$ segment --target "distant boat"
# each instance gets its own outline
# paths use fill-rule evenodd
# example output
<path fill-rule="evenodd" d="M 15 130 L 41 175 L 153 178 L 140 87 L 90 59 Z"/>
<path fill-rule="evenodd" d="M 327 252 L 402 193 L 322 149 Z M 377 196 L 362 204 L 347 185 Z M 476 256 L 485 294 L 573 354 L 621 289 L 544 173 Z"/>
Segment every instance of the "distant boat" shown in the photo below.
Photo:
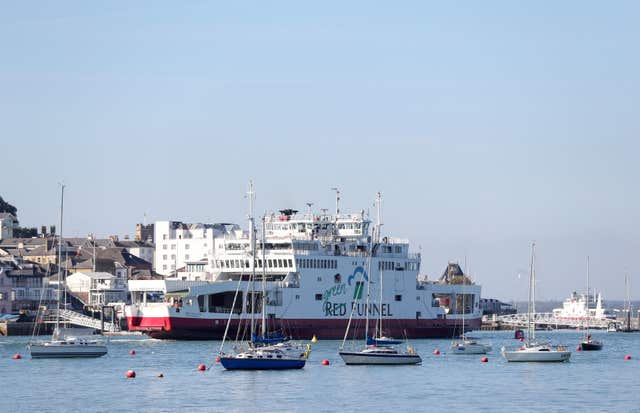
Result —
<path fill-rule="evenodd" d="M 32 358 L 84 358 L 100 357 L 106 354 L 108 350 L 106 346 L 93 341 L 78 337 L 66 336 L 60 326 L 60 290 L 62 285 L 60 264 L 62 261 L 62 228 L 63 218 L 64 190 L 65 186 L 61 185 L 61 192 L 60 217 L 60 228 L 58 246 L 58 273 L 57 277 L 58 287 L 58 294 L 56 314 L 55 329 L 51 340 L 47 342 L 35 343 L 31 343 L 28 347 Z"/>
<path fill-rule="evenodd" d="M 593 340 L 589 331 L 589 323 L 587 319 L 585 334 L 583 339 L 580 343 L 581 350 L 586 351 L 597 351 L 602 349 L 603 345 L 602 341 Z M 590 312 L 589 308 L 590 298 L 590 280 L 589 261 L 589 257 L 587 257 L 587 292 L 586 309 Z M 600 305 L 600 299 L 598 303 Z"/>
<path fill-rule="evenodd" d="M 370 273 L 372 257 L 379 246 L 381 194 L 379 192 L 376 199 L 377 213 L 377 222 L 374 231 L 374 235 L 369 243 L 367 265 L 367 271 L 362 273 L 362 277 L 366 277 L 367 282 L 367 286 L 365 310 L 365 346 L 362 350 L 348 351 L 344 350 L 345 342 L 348 336 L 349 330 L 356 305 L 352 309 L 343 340 L 339 350 L 339 355 L 347 365 L 411 365 L 420 364 L 422 360 L 412 347 L 408 347 L 406 353 L 400 350 L 394 345 L 400 343 L 400 341 L 382 336 L 382 314 L 378 322 L 378 327 L 376 332 L 372 338 L 369 334 L 369 323 L 370 291 L 371 277 L 364 274 Z M 382 305 L 383 290 L 382 279 L 382 269 L 379 269 L 380 277 L 379 285 L 380 295 L 380 308 Z"/>
<path fill-rule="evenodd" d="M 453 341 L 450 347 L 451 354 L 464 355 L 485 354 L 491 351 L 491 345 L 480 342 L 473 338 L 465 335 L 465 315 L 466 311 L 465 302 L 466 293 L 462 293 L 462 302 L 461 333 L 459 339 Z M 467 276 L 463 275 L 463 283 L 467 285 Z M 465 268 L 466 266 L 466 258 L 465 260 Z M 468 271 L 466 267 L 464 271 Z M 456 307 L 457 309 L 457 302 Z"/>
<path fill-rule="evenodd" d="M 571 352 L 565 349 L 561 346 L 553 347 L 545 342 L 537 342 L 535 336 L 535 329 L 533 315 L 535 312 L 535 243 L 532 243 L 531 252 L 531 261 L 529 287 L 528 326 L 528 334 L 526 343 L 520 347 L 514 350 L 507 350 L 504 346 L 502 349 L 502 356 L 509 362 L 561 362 L 570 360 Z"/>

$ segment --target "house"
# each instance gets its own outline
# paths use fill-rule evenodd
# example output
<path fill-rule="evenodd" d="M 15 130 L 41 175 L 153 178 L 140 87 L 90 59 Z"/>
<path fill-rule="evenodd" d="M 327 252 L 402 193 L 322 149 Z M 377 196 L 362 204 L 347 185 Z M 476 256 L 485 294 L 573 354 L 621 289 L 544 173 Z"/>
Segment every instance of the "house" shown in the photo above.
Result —
<path fill-rule="evenodd" d="M 116 302 L 124 302 L 126 299 L 126 283 L 112 274 L 104 272 L 77 272 L 68 276 L 66 280 L 66 285 L 70 292 L 82 301 L 87 305 L 93 307 L 99 307 L 106 304 Z"/>
<path fill-rule="evenodd" d="M 116 247 L 125 248 L 129 253 L 150 263 L 153 263 L 154 261 L 155 246 L 149 242 L 123 240 L 125 241 L 116 241 L 115 244 Z"/>
<path fill-rule="evenodd" d="M 0 239 L 13 238 L 13 231 L 18 225 L 18 221 L 16 217 L 12 214 L 7 212 L 0 212 Z"/>
<path fill-rule="evenodd" d="M 16 313 L 26 311 L 36 311 L 39 305 L 47 305 L 56 302 L 57 298 L 57 288 L 49 285 L 46 272 L 42 267 L 37 264 L 26 261 L 19 257 L 3 257 L 1 266 L 2 272 L 0 276 L 0 290 L 4 298 L 0 302 L 0 309 L 9 310 L 4 313 Z"/>

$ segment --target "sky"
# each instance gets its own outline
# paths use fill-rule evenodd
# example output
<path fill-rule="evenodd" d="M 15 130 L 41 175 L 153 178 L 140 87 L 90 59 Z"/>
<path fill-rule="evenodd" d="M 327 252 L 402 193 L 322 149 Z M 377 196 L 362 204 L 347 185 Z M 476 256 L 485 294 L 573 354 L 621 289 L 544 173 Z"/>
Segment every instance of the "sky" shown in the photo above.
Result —
<path fill-rule="evenodd" d="M 342 211 L 372 210 L 376 191 L 383 192 L 383 233 L 411 240 L 413 249 L 422 253 L 422 273 L 436 279 L 450 261 L 467 262 L 469 272 L 483 287 L 483 297 L 526 300 L 530 242 L 537 242 L 538 298 L 561 299 L 586 286 L 586 255 L 591 261 L 591 284 L 608 299 L 624 299 L 624 273 L 632 277 L 632 297 L 640 298 L 640 272 L 634 260 L 640 248 L 640 198 L 638 191 L 640 140 L 640 25 L 640 2 L 567 1 L 525 2 L 499 1 L 401 2 L 272 2 L 66 1 L 37 3 L 2 2 L 0 11 L 0 196 L 17 207 L 22 226 L 56 224 L 60 182 L 66 182 L 64 235 L 133 235 L 138 222 L 170 219 L 191 222 L 236 222 L 246 226 L 248 180 L 255 180 L 257 213 L 285 208 L 334 208 L 333 186 L 342 190 Z"/>

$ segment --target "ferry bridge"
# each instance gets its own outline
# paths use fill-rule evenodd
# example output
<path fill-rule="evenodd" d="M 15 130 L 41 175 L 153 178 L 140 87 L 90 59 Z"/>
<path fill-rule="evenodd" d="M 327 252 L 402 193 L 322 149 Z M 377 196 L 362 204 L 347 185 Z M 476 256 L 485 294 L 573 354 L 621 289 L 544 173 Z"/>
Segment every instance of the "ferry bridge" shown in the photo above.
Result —
<path fill-rule="evenodd" d="M 65 309 L 60 309 L 59 311 L 60 321 L 78 326 L 91 328 L 102 331 L 113 332 L 119 332 L 120 330 L 118 323 L 108 322 L 104 320 L 104 308 L 103 311 L 103 319 L 98 319 L 73 311 Z M 43 322 L 47 323 L 55 323 L 56 310 L 51 310 Z"/>
<path fill-rule="evenodd" d="M 556 317 L 551 313 L 533 313 L 533 322 L 536 328 L 551 328 L 555 329 L 572 328 L 584 328 L 588 327 L 594 329 L 606 329 L 619 327 L 619 322 L 611 319 L 600 319 L 564 318 Z M 498 320 L 502 326 L 510 326 L 514 328 L 526 328 L 529 321 L 527 312 L 515 314 L 505 315 L 498 317 Z"/>

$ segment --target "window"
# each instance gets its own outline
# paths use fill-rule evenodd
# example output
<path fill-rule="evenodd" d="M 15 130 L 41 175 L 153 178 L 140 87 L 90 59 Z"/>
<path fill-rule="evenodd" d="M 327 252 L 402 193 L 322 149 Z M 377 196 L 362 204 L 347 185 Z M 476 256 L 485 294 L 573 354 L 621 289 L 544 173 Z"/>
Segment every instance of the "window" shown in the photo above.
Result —
<path fill-rule="evenodd" d="M 167 234 L 163 234 L 163 240 L 166 240 L 167 238 Z"/>
<path fill-rule="evenodd" d="M 270 260 L 267 260 L 268 268 L 272 268 L 273 264 L 272 259 L 268 259 Z"/>
<path fill-rule="evenodd" d="M 165 253 L 162 257 L 163 260 L 167 260 L 167 256 Z"/>
<path fill-rule="evenodd" d="M 321 277 L 317 277 L 317 281 L 320 282 L 322 281 L 322 278 Z"/>
<path fill-rule="evenodd" d="M 286 269 L 288 266 L 288 262 L 285 258 L 283 261 L 283 262 L 284 265 L 283 265 Z"/>
<path fill-rule="evenodd" d="M 168 248 L 167 244 L 163 244 L 163 250 L 167 250 Z"/>
<path fill-rule="evenodd" d="M 176 249 L 176 244 L 171 244 L 171 249 L 174 250 Z"/>
<path fill-rule="evenodd" d="M 315 294 L 315 300 L 317 301 L 321 301 L 323 297 L 323 294 L 319 293 L 317 294 Z"/>
<path fill-rule="evenodd" d="M 191 248 L 190 247 L 189 244 L 185 244 L 184 248 L 187 249 Z"/>
<path fill-rule="evenodd" d="M 282 259 L 278 259 L 277 262 L 278 260 L 278 267 L 283 267 Z"/>
<path fill-rule="evenodd" d="M 167 265 L 163 265 L 163 270 L 166 270 L 167 269 Z"/>
<path fill-rule="evenodd" d="M 394 297 L 395 301 L 402 301 L 402 295 L 395 295 Z"/>
<path fill-rule="evenodd" d="M 334 282 L 336 283 L 340 283 L 341 281 L 341 276 L 339 273 L 334 275 Z"/>
<path fill-rule="evenodd" d="M 183 259 L 188 260 L 189 259 L 189 255 L 187 254 L 185 254 L 185 258 Z"/>
<path fill-rule="evenodd" d="M 175 260 L 176 257 L 175 254 L 172 254 L 171 257 L 172 260 Z"/>

